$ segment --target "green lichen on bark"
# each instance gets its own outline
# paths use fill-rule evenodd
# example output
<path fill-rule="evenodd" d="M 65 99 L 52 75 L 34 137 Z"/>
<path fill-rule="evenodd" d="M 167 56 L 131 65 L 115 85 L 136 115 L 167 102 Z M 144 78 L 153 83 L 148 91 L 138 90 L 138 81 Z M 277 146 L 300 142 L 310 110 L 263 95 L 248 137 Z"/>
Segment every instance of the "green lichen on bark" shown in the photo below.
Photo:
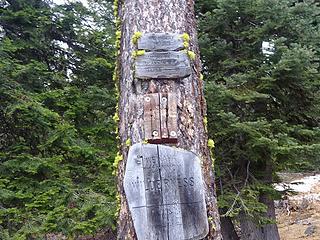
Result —
<path fill-rule="evenodd" d="M 132 56 L 134 59 L 138 57 L 139 56 L 141 56 L 145 54 L 145 50 L 137 50 L 132 52 Z"/>
<path fill-rule="evenodd" d="M 185 49 L 188 49 L 189 48 L 189 44 L 190 38 L 189 34 L 185 33 L 181 34 L 180 36 L 183 40 L 183 45 Z"/>
<path fill-rule="evenodd" d="M 139 39 L 140 37 L 141 39 L 142 33 L 138 31 L 139 32 L 135 32 L 132 37 L 132 41 L 134 44 L 138 44 L 137 43 Z"/>

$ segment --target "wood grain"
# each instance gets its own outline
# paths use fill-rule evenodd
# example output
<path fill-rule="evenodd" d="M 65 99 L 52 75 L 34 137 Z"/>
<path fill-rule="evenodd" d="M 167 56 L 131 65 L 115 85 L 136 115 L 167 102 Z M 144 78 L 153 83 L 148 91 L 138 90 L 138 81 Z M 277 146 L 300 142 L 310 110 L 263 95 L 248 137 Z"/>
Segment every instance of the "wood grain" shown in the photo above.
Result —
<path fill-rule="evenodd" d="M 137 143 L 130 148 L 124 180 L 124 187 L 135 228 L 138 240 L 171 240 L 182 239 L 180 240 L 202 239 L 208 232 L 208 225 L 205 201 L 203 181 L 201 171 L 200 160 L 194 153 L 187 151 L 162 145 L 146 144 Z"/>
<path fill-rule="evenodd" d="M 183 78 L 189 76 L 191 73 L 191 69 L 189 59 L 186 53 L 181 51 L 180 52 L 168 51 L 166 52 L 147 52 L 143 55 L 137 57 L 135 65 L 135 73 L 137 78 L 142 79 L 170 79 Z"/>
<path fill-rule="evenodd" d="M 167 122 L 169 137 L 171 139 L 177 139 L 177 117 L 177 103 L 176 94 L 172 93 L 168 93 L 168 109 Z"/>
<path fill-rule="evenodd" d="M 142 50 L 155 51 L 169 51 L 180 50 L 184 48 L 183 44 L 183 40 L 179 34 L 169 33 L 144 33 L 138 41 L 138 49 Z"/>

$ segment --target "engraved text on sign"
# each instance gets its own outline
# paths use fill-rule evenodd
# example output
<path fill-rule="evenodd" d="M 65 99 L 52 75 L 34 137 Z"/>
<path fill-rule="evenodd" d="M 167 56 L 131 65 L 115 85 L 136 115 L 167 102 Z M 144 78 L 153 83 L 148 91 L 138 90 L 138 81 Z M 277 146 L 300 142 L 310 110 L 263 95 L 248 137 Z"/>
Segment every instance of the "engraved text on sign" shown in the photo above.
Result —
<path fill-rule="evenodd" d="M 180 50 L 184 48 L 183 44 L 183 40 L 181 36 L 182 35 L 171 33 L 144 33 L 138 40 L 138 49 L 142 50 L 153 51 L 169 51 Z"/>
<path fill-rule="evenodd" d="M 191 152 L 161 145 L 145 144 L 135 144 L 130 149 L 126 169 L 124 181 L 124 186 L 138 239 L 141 240 L 172 240 L 201 239 L 206 236 L 208 230 L 208 226 L 204 194 L 203 183 L 199 158 Z"/>
<path fill-rule="evenodd" d="M 136 77 L 141 79 L 160 78 L 181 78 L 191 75 L 191 70 L 190 63 L 187 54 L 184 52 L 167 51 L 165 52 L 147 52 L 142 55 L 137 57 L 136 62 Z"/>

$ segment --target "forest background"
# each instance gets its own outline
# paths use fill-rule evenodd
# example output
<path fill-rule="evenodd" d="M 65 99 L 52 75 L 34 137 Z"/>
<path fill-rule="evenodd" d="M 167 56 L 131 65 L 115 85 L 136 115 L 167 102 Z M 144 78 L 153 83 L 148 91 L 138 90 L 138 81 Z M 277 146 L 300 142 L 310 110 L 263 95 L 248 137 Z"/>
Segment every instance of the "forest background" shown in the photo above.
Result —
<path fill-rule="evenodd" d="M 116 49 L 115 42 L 119 36 L 114 27 L 113 2 L 104 0 L 89 0 L 87 5 L 74 1 L 59 5 L 43 0 L 0 0 L 0 239 L 42 239 L 49 234 L 58 234 L 74 239 L 104 231 L 115 231 L 117 211 L 116 182 L 114 174 L 117 151 L 117 128 L 113 118 L 117 99 L 113 73 Z M 279 180 L 276 173 L 280 171 L 318 171 L 320 164 L 320 94 L 319 55 L 320 8 L 317 0 L 242 0 L 200 0 L 195 3 L 198 22 L 198 33 L 208 109 L 207 121 L 211 147 L 214 147 L 216 181 L 220 212 L 225 226 L 233 228 L 243 218 L 250 218 L 261 225 L 274 222 L 266 216 L 267 210 L 273 208 L 273 203 L 265 199 L 279 199 L 282 195 L 273 189 L 273 183 Z M 269 55 L 262 52 L 262 42 L 274 43 L 274 48 Z"/>

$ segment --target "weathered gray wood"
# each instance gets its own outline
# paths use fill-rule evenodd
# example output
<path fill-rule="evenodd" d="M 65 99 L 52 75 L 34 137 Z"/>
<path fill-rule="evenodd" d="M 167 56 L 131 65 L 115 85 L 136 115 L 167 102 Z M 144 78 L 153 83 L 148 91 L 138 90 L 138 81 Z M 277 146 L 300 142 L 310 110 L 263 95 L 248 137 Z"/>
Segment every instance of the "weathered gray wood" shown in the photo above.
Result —
<path fill-rule="evenodd" d="M 144 127 L 145 139 L 150 143 L 174 143 L 177 139 L 177 102 L 175 93 L 154 93 L 150 94 L 144 94 Z"/>
<path fill-rule="evenodd" d="M 163 138 L 167 138 L 169 137 L 167 123 L 167 118 L 168 100 L 168 94 L 164 93 L 160 93 L 160 114 L 161 120 L 160 118 L 161 126 L 161 137 Z"/>
<path fill-rule="evenodd" d="M 189 76 L 191 73 L 191 69 L 189 59 L 186 53 L 182 51 L 178 52 L 170 51 L 165 52 L 147 52 L 142 55 L 137 57 L 135 65 L 135 73 L 137 78 L 144 79 L 149 79 L 154 78 L 152 79 L 167 78 L 183 78 Z"/>
<path fill-rule="evenodd" d="M 183 44 L 183 40 L 179 34 L 167 33 L 145 33 L 139 38 L 138 43 L 138 49 L 144 50 L 155 51 L 165 51 L 176 50 L 180 50 L 184 48 Z"/>
<path fill-rule="evenodd" d="M 152 116 L 151 120 L 152 130 L 152 139 L 161 139 L 160 116 L 160 111 L 159 106 L 160 108 L 159 99 L 159 94 L 155 93 L 151 94 L 149 94 L 151 97 Z"/>
<path fill-rule="evenodd" d="M 172 93 L 168 93 L 168 112 L 167 121 L 169 136 L 169 138 L 173 139 L 177 139 L 177 103 L 176 94 Z"/>
<path fill-rule="evenodd" d="M 147 95 L 144 95 L 144 138 L 148 140 L 148 139 L 152 139 L 152 112 L 151 97 L 149 94 L 145 94 Z"/>
<path fill-rule="evenodd" d="M 201 171 L 200 160 L 194 153 L 187 151 L 162 145 L 144 144 L 138 143 L 130 147 L 124 180 L 124 187 L 135 228 L 137 236 L 139 240 L 182 240 L 201 239 L 205 237 L 208 232 L 208 224 L 205 201 L 203 181 Z"/>

